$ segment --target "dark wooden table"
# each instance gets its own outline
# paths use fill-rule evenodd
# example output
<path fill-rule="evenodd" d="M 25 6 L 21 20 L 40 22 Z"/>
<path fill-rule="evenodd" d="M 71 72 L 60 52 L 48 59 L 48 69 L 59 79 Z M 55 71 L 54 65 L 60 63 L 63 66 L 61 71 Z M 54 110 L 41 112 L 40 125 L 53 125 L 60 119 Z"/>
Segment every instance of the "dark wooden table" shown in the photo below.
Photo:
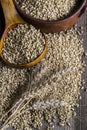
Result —
<path fill-rule="evenodd" d="M 84 91 L 80 94 L 82 95 L 82 99 L 79 104 L 80 104 L 80 106 L 77 112 L 77 116 L 78 118 L 74 120 L 74 129 L 69 129 L 72 130 L 87 130 L 87 92 L 84 92 Z M 78 25 L 80 25 L 84 27 L 83 40 L 84 38 L 84 49 L 87 54 L 87 9 L 85 13 L 82 17 L 81 17 L 78 23 Z M 87 56 L 85 56 L 84 59 L 86 64 L 85 71 L 82 78 L 84 79 L 85 83 L 84 87 L 87 88 Z"/>

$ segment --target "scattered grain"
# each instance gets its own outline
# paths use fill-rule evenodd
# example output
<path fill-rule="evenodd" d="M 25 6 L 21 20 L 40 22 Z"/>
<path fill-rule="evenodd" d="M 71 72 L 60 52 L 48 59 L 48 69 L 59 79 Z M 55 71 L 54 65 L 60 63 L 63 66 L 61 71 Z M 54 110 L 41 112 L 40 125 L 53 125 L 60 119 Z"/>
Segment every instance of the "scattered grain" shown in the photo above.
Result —
<path fill-rule="evenodd" d="M 22 90 L 23 86 L 25 86 L 27 81 L 28 81 L 28 74 L 26 69 L 21 69 L 11 68 L 4 65 L 4 62 L 3 64 L 1 60 L 0 63 L 0 120 L 2 117 L 6 112 L 6 110 L 7 112 L 9 108 L 13 105 L 13 101 L 17 99 L 17 93 L 21 94 L 20 93 Z"/>
<path fill-rule="evenodd" d="M 55 123 L 55 115 L 58 115 L 59 119 L 59 123 L 63 125 L 71 118 L 74 112 L 74 107 L 77 106 L 78 108 L 78 104 L 77 101 L 80 95 L 81 81 L 81 77 L 83 70 L 82 56 L 84 51 L 83 48 L 83 41 L 79 38 L 79 34 L 77 29 L 75 28 L 71 28 L 71 29 L 64 32 L 57 33 L 53 34 L 45 34 L 47 35 L 49 44 L 48 45 L 48 50 L 46 55 L 39 64 L 31 68 L 29 68 L 29 79 L 30 81 L 27 87 L 27 90 L 24 95 L 24 100 L 22 100 L 23 105 L 17 111 L 17 109 L 13 112 L 13 116 L 7 121 L 4 127 L 4 128 L 13 126 L 16 130 L 19 130 L 25 128 L 27 128 L 23 130 L 27 130 L 28 125 L 31 130 L 31 126 L 38 129 L 39 130 L 42 126 L 42 121 L 45 119 L 48 124 L 48 129 L 51 130 L 53 127 Z M 26 103 L 25 101 L 26 98 Z"/>

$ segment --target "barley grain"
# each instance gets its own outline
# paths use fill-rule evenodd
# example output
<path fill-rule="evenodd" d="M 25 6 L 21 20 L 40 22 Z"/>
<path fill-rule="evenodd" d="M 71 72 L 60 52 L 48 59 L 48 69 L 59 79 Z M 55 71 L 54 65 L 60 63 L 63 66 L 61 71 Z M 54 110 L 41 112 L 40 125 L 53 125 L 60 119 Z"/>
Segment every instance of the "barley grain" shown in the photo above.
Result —
<path fill-rule="evenodd" d="M 27 13 L 25 14 L 28 14 L 36 18 L 46 20 L 55 20 L 63 18 L 70 14 L 72 11 L 72 10 L 76 10 L 74 9 L 76 4 L 77 4 L 78 0 L 49 0 L 51 1 L 47 0 L 32 0 L 34 1 L 30 0 L 15 0 L 21 9 Z"/>
<path fill-rule="evenodd" d="M 59 118 L 59 124 L 62 125 L 69 121 L 69 120 L 75 112 L 74 107 L 75 106 L 79 107 L 78 106 L 77 100 L 79 99 L 80 95 L 80 89 L 82 84 L 81 81 L 81 76 L 83 72 L 83 69 L 82 56 L 84 52 L 83 47 L 83 42 L 79 37 L 80 34 L 77 29 L 73 27 L 73 28 L 64 32 L 57 33 L 53 34 L 45 34 L 47 35 L 49 44 L 48 45 L 48 50 L 46 55 L 39 64 L 31 68 L 29 68 L 29 79 L 30 81 L 27 87 L 27 91 L 24 94 L 23 100 L 24 99 L 26 99 L 26 103 L 23 103 L 22 107 L 19 108 L 16 113 L 14 112 L 12 117 L 8 121 L 5 125 L 4 128 L 13 126 L 15 129 L 19 130 L 23 128 L 24 125 L 24 130 L 28 129 L 26 128 L 29 124 L 29 128 L 33 129 L 31 127 L 31 126 L 36 128 L 39 130 L 42 126 L 42 121 L 45 119 L 48 124 L 48 129 L 53 129 L 55 122 L 55 116 L 56 114 Z"/>
<path fill-rule="evenodd" d="M 4 42 L 4 45 L 2 49 L 2 53 L 5 59 L 9 61 L 11 63 L 18 64 L 22 64 L 30 62 L 34 60 L 39 56 L 40 56 L 44 49 L 45 45 L 45 39 L 43 35 L 41 34 L 40 30 L 36 30 L 33 26 L 25 24 L 21 24 L 17 25 L 14 29 L 13 27 L 8 33 L 6 38 Z"/>

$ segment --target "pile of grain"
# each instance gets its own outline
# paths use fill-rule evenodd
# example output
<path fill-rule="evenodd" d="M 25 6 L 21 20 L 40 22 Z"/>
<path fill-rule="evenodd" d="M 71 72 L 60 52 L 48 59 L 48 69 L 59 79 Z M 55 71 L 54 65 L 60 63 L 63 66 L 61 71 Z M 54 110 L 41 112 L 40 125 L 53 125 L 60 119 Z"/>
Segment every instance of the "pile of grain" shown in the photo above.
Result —
<path fill-rule="evenodd" d="M 57 116 L 59 117 L 59 124 L 64 125 L 75 113 L 74 107 L 78 105 L 77 101 L 80 95 L 81 83 L 81 77 L 83 70 L 82 56 L 84 51 L 83 48 L 83 41 L 79 39 L 79 35 L 82 34 L 75 28 L 71 28 L 71 29 L 64 32 L 63 32 L 52 34 L 45 35 L 48 37 L 49 44 L 47 53 L 45 57 L 40 63 L 33 67 L 28 69 L 29 75 L 29 81 L 27 86 L 25 87 L 27 88 L 24 94 L 24 96 L 16 109 L 12 112 L 12 116 L 7 119 L 2 129 L 3 130 L 6 128 L 13 128 L 16 130 L 33 130 L 31 129 L 36 128 L 39 130 L 43 125 L 43 120 L 44 120 L 49 124 L 47 127 L 48 130 L 53 130 L 53 129 L 55 125 Z"/>
<path fill-rule="evenodd" d="M 28 14 L 36 18 L 46 20 L 55 20 L 63 18 L 70 14 L 72 11 L 73 10 L 74 10 L 76 3 L 77 5 L 78 0 L 15 0 L 21 9 L 27 13 L 25 14 Z"/>
<path fill-rule="evenodd" d="M 21 94 L 19 93 L 23 90 L 22 89 L 26 84 L 28 80 L 28 73 L 26 69 L 21 69 L 11 68 L 4 65 L 4 63 L 2 63 L 1 59 L 0 62 L 0 120 L 2 117 L 6 112 L 7 111 L 8 111 L 11 106 L 12 108 L 13 103 L 14 105 L 14 100 L 18 100 L 17 94 Z"/>
<path fill-rule="evenodd" d="M 39 31 L 41 30 L 36 30 L 32 25 L 24 24 L 18 24 L 16 27 L 11 29 L 8 33 L 6 38 L 4 42 L 4 45 L 2 49 L 2 53 L 5 59 L 11 63 L 16 64 L 21 64 L 28 63 L 34 60 L 39 56 L 40 56 L 44 49 L 45 45 L 45 39 L 41 32 Z"/>

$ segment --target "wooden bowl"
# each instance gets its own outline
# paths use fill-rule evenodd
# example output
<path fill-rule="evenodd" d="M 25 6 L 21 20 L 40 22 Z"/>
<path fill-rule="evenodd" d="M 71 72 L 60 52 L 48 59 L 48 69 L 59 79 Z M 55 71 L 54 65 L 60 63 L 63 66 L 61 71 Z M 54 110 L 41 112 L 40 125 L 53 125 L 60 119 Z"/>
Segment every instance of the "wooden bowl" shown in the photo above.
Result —
<path fill-rule="evenodd" d="M 54 33 L 59 32 L 61 31 L 69 28 L 77 22 L 79 18 L 84 12 L 86 8 L 87 4 L 87 0 L 79 0 L 77 4 L 77 6 L 72 13 L 73 14 L 71 14 L 67 17 L 64 19 L 60 20 L 56 20 L 50 21 L 37 19 L 25 13 L 25 11 L 21 10 L 21 9 L 18 5 L 15 0 L 13 0 L 13 2 L 15 6 L 15 7 L 20 15 L 22 16 L 20 17 L 23 17 L 25 21 L 26 21 L 33 25 L 37 28 L 41 29 L 42 32 L 49 33 Z"/>

